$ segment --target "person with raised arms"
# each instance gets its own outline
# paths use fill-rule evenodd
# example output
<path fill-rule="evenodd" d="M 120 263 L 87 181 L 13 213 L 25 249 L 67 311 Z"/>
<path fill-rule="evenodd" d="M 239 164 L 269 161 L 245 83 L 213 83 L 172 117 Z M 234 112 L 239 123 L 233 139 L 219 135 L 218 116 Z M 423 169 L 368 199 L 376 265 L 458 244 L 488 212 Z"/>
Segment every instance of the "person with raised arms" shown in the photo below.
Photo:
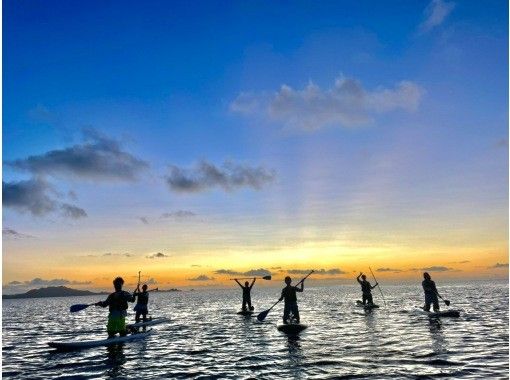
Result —
<path fill-rule="evenodd" d="M 286 287 L 282 291 L 279 301 L 284 300 L 284 307 L 283 322 L 284 324 L 295 323 L 300 324 L 300 319 L 296 292 L 303 292 L 304 288 L 304 279 L 300 282 L 301 286 L 299 287 L 291 285 L 292 281 L 291 276 L 286 276 L 284 282 L 285 280 Z M 289 318 L 292 314 L 292 320 L 289 320 Z"/>
<path fill-rule="evenodd" d="M 235 280 L 240 287 L 241 287 L 243 291 L 242 306 L 242 311 L 247 311 L 247 310 L 251 311 L 255 310 L 251 303 L 251 290 L 254 285 L 255 281 L 256 283 L 256 278 L 254 277 L 250 285 L 248 281 L 245 282 L 244 287 L 236 278 Z"/>
<path fill-rule="evenodd" d="M 140 291 L 139 284 L 137 287 L 133 295 L 137 298 L 137 302 L 134 308 L 135 313 L 135 319 L 136 323 L 140 323 L 140 316 L 142 316 L 142 321 L 145 322 L 147 321 L 148 307 L 149 296 L 148 287 L 145 283 L 142 287 L 142 291 Z"/>
<path fill-rule="evenodd" d="M 357 282 L 361 285 L 362 293 L 362 304 L 370 306 L 374 305 L 373 302 L 373 298 L 371 292 L 371 290 L 378 286 L 378 285 L 377 281 L 374 286 L 371 286 L 370 282 L 366 280 L 366 275 L 364 275 L 361 271 L 360 273 L 357 277 Z M 363 280 L 360 280 L 360 276 L 361 278 Z"/>
<path fill-rule="evenodd" d="M 113 281 L 115 291 L 108 296 L 106 300 L 95 303 L 96 306 L 105 307 L 109 307 L 109 312 L 107 328 L 108 336 L 109 338 L 113 338 L 117 333 L 121 336 L 127 335 L 125 320 L 126 315 L 127 317 L 128 302 L 134 302 L 136 297 L 128 292 L 122 290 L 122 288 L 124 281 L 122 277 L 116 277 Z"/>

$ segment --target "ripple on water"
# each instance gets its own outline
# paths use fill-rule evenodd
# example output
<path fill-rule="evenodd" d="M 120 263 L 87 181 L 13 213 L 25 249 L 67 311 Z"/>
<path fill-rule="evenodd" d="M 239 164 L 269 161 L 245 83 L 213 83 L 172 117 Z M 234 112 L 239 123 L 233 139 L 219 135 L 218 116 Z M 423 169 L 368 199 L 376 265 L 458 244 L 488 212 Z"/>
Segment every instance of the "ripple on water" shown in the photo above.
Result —
<path fill-rule="evenodd" d="M 56 353 L 48 349 L 46 343 L 51 340 L 92 339 L 104 336 L 106 316 L 105 311 L 93 308 L 71 315 L 67 313 L 68 307 L 77 299 L 59 298 L 3 301 L 3 377 L 14 379 L 77 379 L 110 378 L 120 379 L 197 378 L 291 379 L 302 378 L 432 378 L 449 376 L 455 378 L 508 378 L 508 302 L 490 303 L 496 293 L 499 299 L 508 300 L 508 285 L 471 283 L 464 286 L 442 286 L 440 290 L 463 310 L 461 318 L 433 320 L 414 310 L 422 301 L 421 289 L 417 286 L 389 286 L 385 288 L 389 307 L 366 313 L 355 306 L 354 301 L 359 298 L 358 286 L 339 286 L 327 288 L 307 288 L 299 297 L 302 320 L 310 327 L 299 336 L 292 338 L 276 330 L 276 324 L 280 323 L 281 308 L 275 308 L 263 323 L 236 314 L 239 308 L 238 290 L 161 293 L 151 295 L 151 308 L 155 315 L 171 317 L 171 324 L 156 326 L 157 333 L 145 340 L 114 348 L 103 347 L 75 352 Z M 270 306 L 279 295 L 279 289 L 254 289 L 253 299 L 260 310 Z M 94 302 L 96 298 L 82 297 L 80 303 Z"/>

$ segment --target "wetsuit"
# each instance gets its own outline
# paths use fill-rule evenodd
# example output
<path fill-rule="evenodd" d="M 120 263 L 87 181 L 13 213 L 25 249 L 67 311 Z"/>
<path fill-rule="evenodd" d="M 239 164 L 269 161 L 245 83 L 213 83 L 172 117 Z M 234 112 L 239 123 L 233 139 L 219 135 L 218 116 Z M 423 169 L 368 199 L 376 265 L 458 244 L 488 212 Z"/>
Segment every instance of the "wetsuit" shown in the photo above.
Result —
<path fill-rule="evenodd" d="M 430 280 L 425 280 L 422 282 L 422 286 L 424 290 L 425 296 L 425 303 L 424 310 L 426 311 L 430 311 L 430 307 L 432 303 L 434 311 L 439 311 L 440 307 L 439 306 L 438 295 L 437 297 L 438 292 L 434 281 Z"/>
<path fill-rule="evenodd" d="M 109 307 L 109 314 L 108 319 L 107 330 L 109 337 L 111 337 L 118 333 L 122 336 L 126 335 L 125 318 L 127 314 L 126 310 L 128 309 L 128 302 L 134 302 L 135 297 L 129 293 L 125 291 L 120 290 L 110 294 L 105 301 L 98 302 L 97 305 L 104 307 Z"/>
<path fill-rule="evenodd" d="M 140 321 L 140 315 L 142 315 L 142 319 L 144 322 L 147 320 L 148 308 L 149 295 L 148 292 L 138 292 L 140 293 L 136 293 L 137 298 L 137 302 L 133 310 L 137 312 L 136 313 L 135 319 L 137 323 Z"/>
<path fill-rule="evenodd" d="M 373 305 L 373 298 L 371 293 L 372 287 L 370 283 L 366 280 L 361 281 L 358 276 L 357 280 L 360 284 L 362 289 L 362 297 L 363 305 L 364 305 L 368 303 L 368 305 Z"/>
<path fill-rule="evenodd" d="M 281 295 L 281 299 L 284 299 L 284 308 L 283 323 L 286 324 L 289 322 L 288 320 L 291 313 L 297 324 L 300 320 L 298 307 L 297 302 L 297 297 L 296 292 L 303 292 L 303 288 L 298 288 L 294 286 L 287 285 L 282 291 Z"/>

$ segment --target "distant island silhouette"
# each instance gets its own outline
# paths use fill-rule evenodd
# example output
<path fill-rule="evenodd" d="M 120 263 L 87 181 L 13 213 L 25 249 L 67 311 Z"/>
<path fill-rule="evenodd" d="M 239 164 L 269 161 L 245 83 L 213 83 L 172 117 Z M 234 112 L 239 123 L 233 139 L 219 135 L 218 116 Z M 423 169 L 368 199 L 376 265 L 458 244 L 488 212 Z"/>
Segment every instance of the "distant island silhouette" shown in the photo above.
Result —
<path fill-rule="evenodd" d="M 37 289 L 32 289 L 24 293 L 8 295 L 2 295 L 2 299 L 16 299 L 35 298 L 58 297 L 81 296 L 101 295 L 110 294 L 107 292 L 93 292 L 86 290 L 82 290 L 74 289 L 63 286 L 54 286 L 50 287 L 46 287 Z M 178 292 L 182 290 L 173 288 L 171 289 L 163 290 L 158 290 L 158 292 Z"/>
<path fill-rule="evenodd" d="M 63 286 L 55 286 L 29 290 L 25 293 L 8 295 L 2 295 L 2 299 L 9 299 L 32 298 L 59 297 L 78 296 L 82 296 L 99 295 L 108 294 L 105 292 L 93 292 L 85 290 L 79 290 L 70 288 Z"/>

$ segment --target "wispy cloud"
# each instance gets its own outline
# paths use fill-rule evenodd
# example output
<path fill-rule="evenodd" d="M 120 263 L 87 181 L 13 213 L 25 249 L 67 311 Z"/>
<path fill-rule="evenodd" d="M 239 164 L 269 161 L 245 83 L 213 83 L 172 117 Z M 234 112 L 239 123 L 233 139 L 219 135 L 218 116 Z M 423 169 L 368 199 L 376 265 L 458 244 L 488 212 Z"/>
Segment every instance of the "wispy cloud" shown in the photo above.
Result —
<path fill-rule="evenodd" d="M 191 281 L 213 281 L 216 279 L 213 277 L 209 277 L 206 275 L 200 275 L 194 278 L 189 278 L 186 280 Z"/>
<path fill-rule="evenodd" d="M 197 214 L 191 211 L 185 210 L 176 210 L 178 211 L 166 212 L 162 214 L 161 213 L 161 218 L 165 219 L 172 218 L 177 220 L 181 220 L 195 217 Z"/>
<path fill-rule="evenodd" d="M 431 267 L 415 268 L 409 269 L 412 271 L 417 271 L 436 272 L 441 272 L 452 271 L 456 271 L 455 269 L 443 266 L 429 266 Z"/>
<path fill-rule="evenodd" d="M 273 181 L 275 177 L 275 172 L 262 167 L 252 167 L 227 161 L 220 167 L 218 167 L 204 160 L 200 162 L 192 169 L 185 169 L 172 165 L 169 169 L 169 174 L 165 177 L 168 187 L 173 191 L 190 193 L 203 191 L 218 187 L 228 191 L 232 191 L 241 188 L 261 189 L 265 185 Z"/>
<path fill-rule="evenodd" d="M 272 274 L 269 270 L 262 268 L 258 268 L 260 269 L 253 269 L 245 272 L 237 271 L 229 269 L 221 269 L 217 270 L 213 273 L 216 273 L 214 274 L 240 276 L 238 275 L 260 277 L 267 276 Z"/>
<path fill-rule="evenodd" d="M 170 256 L 160 252 L 158 252 L 151 255 L 146 256 L 146 258 L 151 259 L 157 259 L 166 258 L 170 257 Z"/>
<path fill-rule="evenodd" d="M 5 238 L 22 239 L 33 238 L 33 236 L 26 234 L 21 233 L 13 229 L 4 227 L 6 228 L 3 228 L 2 233 L 3 237 Z"/>
<path fill-rule="evenodd" d="M 495 265 L 487 267 L 489 269 L 508 269 L 509 265 L 508 263 L 496 263 Z"/>
<path fill-rule="evenodd" d="M 311 82 L 301 90 L 296 90 L 287 85 L 283 85 L 276 93 L 241 93 L 230 105 L 230 111 L 246 115 L 260 115 L 270 121 L 282 123 L 288 127 L 301 130 L 312 131 L 331 126 L 344 127 L 355 127 L 371 123 L 375 115 L 400 109 L 408 112 L 416 110 L 424 92 L 422 88 L 413 82 L 409 81 L 401 81 L 392 88 L 385 88 L 381 87 L 371 90 L 364 89 L 360 82 L 354 79 L 344 77 L 336 78 L 332 88 L 323 89 Z"/>
<path fill-rule="evenodd" d="M 440 0 L 432 0 L 427 7 L 424 12 L 425 20 L 419 25 L 419 30 L 422 34 L 430 31 L 436 27 L 442 24 L 448 15 L 452 12 L 455 7 L 456 3 Z"/>
<path fill-rule="evenodd" d="M 3 192 L 3 206 L 14 209 L 20 213 L 28 212 L 35 216 L 41 216 L 58 211 L 65 217 L 76 219 L 86 217 L 87 213 L 82 209 L 76 206 L 66 203 L 62 203 L 55 198 L 60 194 L 55 190 L 53 186 L 41 178 L 34 178 L 29 180 L 24 180 L 16 182 L 2 182 Z"/>
<path fill-rule="evenodd" d="M 149 223 L 146 217 L 140 217 L 138 218 L 143 224 L 148 225 Z"/>
<path fill-rule="evenodd" d="M 387 268 L 379 268 L 375 270 L 378 272 L 393 272 L 395 273 L 402 272 L 402 270 L 398 269 L 391 268 L 385 267 Z"/>
<path fill-rule="evenodd" d="M 89 285 L 93 283 L 90 281 L 80 281 L 64 279 L 55 279 L 47 280 L 40 278 L 33 278 L 35 279 L 24 281 L 12 281 L 6 284 L 9 286 L 28 286 L 26 287 L 35 286 L 53 286 L 74 285 Z"/>
<path fill-rule="evenodd" d="M 315 270 L 313 274 L 314 275 L 335 275 L 344 274 L 348 273 L 343 271 L 339 268 L 334 268 L 330 269 L 323 269 Z M 301 274 L 305 275 L 311 272 L 313 270 L 309 269 L 288 269 L 284 272 L 286 272 L 290 274 Z"/>
<path fill-rule="evenodd" d="M 84 131 L 84 142 L 67 148 L 49 151 L 43 154 L 6 162 L 6 165 L 12 168 L 29 172 L 35 175 L 47 175 L 59 177 L 66 177 L 107 181 L 134 181 L 141 172 L 148 168 L 148 164 L 144 161 L 121 149 L 120 143 L 101 134 L 94 130 L 89 129 Z"/>

